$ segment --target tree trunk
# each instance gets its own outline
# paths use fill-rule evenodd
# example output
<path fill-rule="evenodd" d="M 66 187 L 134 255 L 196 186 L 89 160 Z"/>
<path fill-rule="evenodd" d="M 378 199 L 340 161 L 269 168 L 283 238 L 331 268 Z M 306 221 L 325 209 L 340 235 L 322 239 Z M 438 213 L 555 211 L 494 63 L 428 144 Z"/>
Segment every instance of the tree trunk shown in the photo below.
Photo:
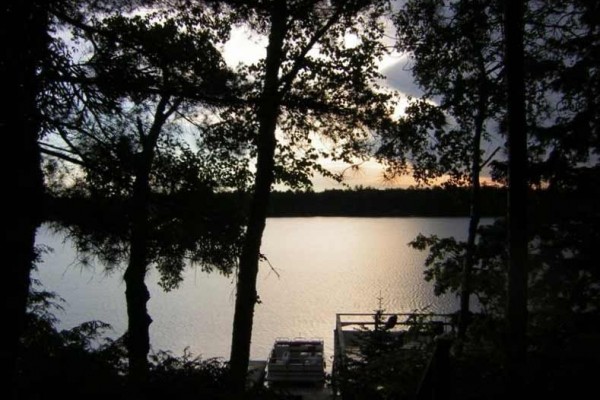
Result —
<path fill-rule="evenodd" d="M 128 351 L 130 379 L 135 389 L 139 387 L 144 383 L 148 370 L 148 363 L 147 356 L 149 352 L 149 326 L 152 322 L 147 310 L 147 302 L 150 298 L 148 290 L 145 284 L 145 278 L 148 262 L 148 215 L 149 183 L 147 171 L 140 171 L 136 177 L 131 204 L 130 254 L 128 266 L 124 275 L 126 286 L 126 297 L 128 320 L 128 327 L 126 344 Z"/>
<path fill-rule="evenodd" d="M 267 50 L 264 86 L 258 108 L 259 127 L 257 149 L 257 163 L 254 190 L 250 208 L 246 234 L 239 263 L 230 363 L 233 391 L 239 395 L 244 392 L 250 353 L 254 308 L 257 301 L 256 282 L 262 236 L 264 230 L 271 187 L 274 181 L 274 155 L 276 144 L 275 132 L 280 108 L 281 95 L 278 90 L 279 81 L 278 76 L 283 56 L 283 44 L 287 28 L 286 21 L 287 13 L 284 2 L 274 2 L 271 12 L 271 25 Z"/>
<path fill-rule="evenodd" d="M 513 394 L 522 393 L 526 363 L 527 299 L 527 199 L 527 144 L 525 102 L 523 27 L 524 0 L 515 0 L 505 3 L 505 61 L 507 78 L 508 112 L 509 181 L 508 202 L 508 244 L 509 262 L 508 269 L 507 324 L 508 328 L 507 347 L 509 389 Z"/>
<path fill-rule="evenodd" d="M 30 285 L 30 271 L 35 258 L 35 234 L 43 216 L 43 185 L 40 150 L 37 142 L 40 130 L 40 123 L 37 101 L 40 85 L 37 71 L 46 55 L 48 19 L 46 2 L 18 0 L 5 2 L 0 9 L 0 45 L 2 54 L 0 60 L 0 78 L 3 82 L 1 92 L 4 99 L 0 114 L 0 132 L 6 152 L 11 152 L 4 155 L 2 169 L 3 173 L 4 195 L 2 226 L 2 244 L 4 249 L 3 282 L 0 301 L 3 320 L 1 362 L 4 371 L 2 381 L 4 392 L 15 396 L 16 365 L 20 338 L 24 327 L 27 301 Z"/>
<path fill-rule="evenodd" d="M 149 327 L 152 321 L 147 310 L 147 302 L 150 298 L 148 290 L 145 284 L 145 278 L 148 261 L 148 251 L 147 247 L 148 239 L 147 233 L 148 227 L 147 221 L 148 215 L 148 193 L 146 189 L 148 181 L 143 182 L 139 177 L 135 182 L 134 196 L 132 200 L 132 219 L 130 237 L 130 259 L 124 277 L 126 285 L 126 297 L 128 321 L 128 327 L 126 345 L 128 350 L 129 368 L 130 379 L 135 389 L 139 388 L 145 382 L 148 370 L 148 362 L 147 358 L 150 346 L 149 339 Z"/>
<path fill-rule="evenodd" d="M 157 141 L 165 122 L 174 109 L 165 114 L 168 101 L 168 97 L 162 97 L 156 109 L 153 124 L 146 136 L 141 125 L 138 132 L 143 151 L 138 155 L 136 174 L 131 202 L 130 258 L 124 277 L 126 285 L 126 296 L 128 319 L 127 345 L 129 364 L 129 375 L 134 394 L 139 394 L 146 382 L 149 367 L 148 360 L 148 354 L 150 349 L 149 328 L 152 320 L 148 313 L 147 304 L 150 297 L 145 281 L 146 274 L 149 261 L 149 247 L 148 232 L 152 229 L 149 223 L 149 207 L 151 187 L 149 182 Z"/>
<path fill-rule="evenodd" d="M 471 284 L 471 278 L 476 247 L 475 242 L 480 219 L 480 182 L 479 178 L 480 172 L 480 159 L 479 155 L 482 126 L 478 126 L 473 140 L 473 151 L 477 151 L 473 159 L 471 181 L 470 218 L 469 222 L 467 244 L 463 266 L 461 287 L 460 300 L 460 311 L 458 333 L 459 338 L 464 339 L 468 325 L 470 321 L 470 296 L 472 291 Z"/>
<path fill-rule="evenodd" d="M 471 282 L 471 278 L 476 248 L 476 236 L 481 216 L 480 181 L 481 161 L 480 150 L 487 106 L 487 94 L 485 78 L 485 71 L 483 68 L 478 96 L 479 96 L 477 111 L 475 118 L 475 130 L 472 142 L 472 152 L 471 179 L 470 218 L 469 222 L 467 244 L 462 274 L 460 301 L 460 311 L 458 333 L 459 339 L 464 339 L 468 325 L 470 321 L 470 296 L 472 291 Z"/>

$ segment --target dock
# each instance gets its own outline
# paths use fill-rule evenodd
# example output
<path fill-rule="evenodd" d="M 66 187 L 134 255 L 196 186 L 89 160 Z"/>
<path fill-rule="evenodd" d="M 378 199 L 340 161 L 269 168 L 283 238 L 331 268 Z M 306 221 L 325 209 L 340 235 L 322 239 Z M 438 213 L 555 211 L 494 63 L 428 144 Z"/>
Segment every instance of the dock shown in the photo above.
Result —
<path fill-rule="evenodd" d="M 401 343 L 401 351 L 421 351 L 423 343 L 431 343 L 434 338 L 440 338 L 447 334 L 455 333 L 451 315 L 430 313 L 340 313 L 336 314 L 335 328 L 333 332 L 334 342 L 334 356 L 331 381 L 324 382 L 321 371 L 318 375 L 317 368 L 312 372 L 312 364 L 315 368 L 319 363 L 314 360 L 322 360 L 323 341 L 317 343 L 314 339 L 300 338 L 289 340 L 277 340 L 268 360 L 255 360 L 249 362 L 248 386 L 263 385 L 293 398 L 308 400 L 326 400 L 343 397 L 343 381 L 346 368 L 352 368 L 352 361 L 361 361 L 361 346 L 368 334 L 380 330 Z M 420 386 L 430 386 L 431 372 L 429 367 L 423 372 Z M 267 374 L 267 368 L 271 368 L 271 379 Z"/>
<path fill-rule="evenodd" d="M 334 339 L 334 357 L 332 373 L 332 384 L 341 391 L 345 384 L 344 377 L 355 361 L 360 361 L 364 359 L 361 353 L 361 347 L 370 334 L 376 331 L 385 331 L 387 336 L 400 344 L 401 348 L 407 351 L 419 351 L 428 343 L 432 343 L 434 339 L 447 335 L 451 335 L 454 331 L 454 326 L 452 322 L 452 316 L 448 314 L 422 313 L 389 313 L 378 312 L 374 313 L 342 313 L 336 314 L 336 325 L 333 333 Z M 423 371 L 423 378 L 427 375 L 428 371 Z"/>

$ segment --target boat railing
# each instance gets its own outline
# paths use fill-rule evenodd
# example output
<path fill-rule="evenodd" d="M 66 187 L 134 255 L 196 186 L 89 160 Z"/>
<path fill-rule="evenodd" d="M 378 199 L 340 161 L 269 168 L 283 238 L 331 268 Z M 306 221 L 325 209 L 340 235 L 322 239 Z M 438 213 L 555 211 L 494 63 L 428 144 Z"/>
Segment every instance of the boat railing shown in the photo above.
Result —
<path fill-rule="evenodd" d="M 312 359 L 323 359 L 324 345 L 323 339 L 319 338 L 276 338 L 274 346 L 269 355 L 268 360 L 271 363 L 282 361 L 288 364 L 309 364 Z"/>
<path fill-rule="evenodd" d="M 325 341 L 321 338 L 317 337 L 278 337 L 275 339 L 275 343 L 281 342 L 300 343 L 313 343 L 317 342 L 322 343 Z"/>
<path fill-rule="evenodd" d="M 275 364 L 278 362 L 276 361 L 281 361 L 285 364 L 288 365 L 292 364 L 305 365 L 320 365 L 323 363 L 323 359 L 321 358 L 310 359 L 301 357 L 289 357 L 291 358 L 279 359 L 271 359 L 272 363 L 270 364 Z"/>

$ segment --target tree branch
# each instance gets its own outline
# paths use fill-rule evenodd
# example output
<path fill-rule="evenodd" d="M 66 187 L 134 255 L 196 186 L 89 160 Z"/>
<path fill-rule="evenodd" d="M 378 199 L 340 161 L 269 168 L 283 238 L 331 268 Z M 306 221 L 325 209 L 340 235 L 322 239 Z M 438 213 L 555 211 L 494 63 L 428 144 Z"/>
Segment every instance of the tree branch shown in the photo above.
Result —
<path fill-rule="evenodd" d="M 42 154 L 44 154 L 56 157 L 63 160 L 83 167 L 87 167 L 87 164 L 81 160 L 75 158 L 67 155 L 63 153 L 56 151 L 50 149 L 45 147 L 41 147 L 40 150 Z M 40 146 L 45 146 L 48 145 L 44 143 L 40 143 Z"/>
<path fill-rule="evenodd" d="M 331 27 L 338 21 L 342 14 L 342 6 L 340 5 L 329 19 L 315 34 L 296 58 L 291 70 L 281 79 L 281 83 L 283 86 L 280 93 L 287 93 L 298 73 L 305 65 L 306 55 Z"/>
<path fill-rule="evenodd" d="M 495 155 L 501 148 L 499 145 L 491 154 L 480 166 L 480 168 L 484 168 L 492 159 Z"/>

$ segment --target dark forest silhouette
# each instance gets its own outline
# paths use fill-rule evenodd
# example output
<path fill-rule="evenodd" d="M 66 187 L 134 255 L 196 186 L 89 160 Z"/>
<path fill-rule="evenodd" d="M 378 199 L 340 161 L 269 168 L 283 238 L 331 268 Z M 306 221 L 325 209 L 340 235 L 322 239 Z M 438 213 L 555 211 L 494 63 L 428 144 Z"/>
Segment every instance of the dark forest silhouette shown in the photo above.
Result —
<path fill-rule="evenodd" d="M 456 379 L 444 397 L 503 398 L 507 393 L 575 396 L 591 387 L 600 364 L 598 331 L 600 272 L 597 261 L 599 212 L 600 5 L 583 1 L 406 1 L 400 8 L 385 0 L 318 1 L 158 0 L 7 0 L 0 9 L 0 73 L 4 106 L 0 110 L 0 128 L 9 156 L 3 158 L 4 197 L 2 239 L 5 254 L 2 296 L 2 391 L 13 398 L 35 398 L 62 393 L 62 397 L 188 396 L 194 393 L 212 398 L 243 397 L 249 355 L 262 234 L 267 216 L 470 216 L 468 242 L 420 235 L 410 245 L 429 252 L 424 271 L 439 293 L 452 292 L 462 295 L 460 330 L 446 354 Z M 186 257 L 229 274 L 237 265 L 237 292 L 230 364 L 166 355 L 149 359 L 147 296 L 143 277 L 152 265 L 160 270 L 165 288 L 176 288 Z M 124 340 L 92 348 L 106 326 L 96 321 L 59 333 L 51 312 L 52 295 L 31 286 L 30 275 L 39 252 L 34 243 L 37 227 L 47 220 L 72 233 L 80 250 L 101 256 L 108 269 L 126 260 L 130 332 Z M 446 188 L 308 192 L 315 172 L 339 180 L 319 163 L 323 159 L 353 163 L 374 156 L 388 165 L 388 175 L 410 173 L 422 185 L 442 176 L 448 179 Z M 405 114 L 395 119 L 392 111 L 401 96 L 382 87 L 376 63 L 390 51 L 384 18 L 396 27 L 395 50 L 409 53 L 414 61 L 409 67 L 424 96 L 409 99 Z M 266 40 L 265 58 L 253 66 L 225 67 L 217 44 L 226 41 L 235 24 Z M 482 168 L 488 168 L 499 188 L 479 187 Z M 483 303 L 483 312 L 474 316 L 467 306 L 472 295 Z M 295 192 L 271 193 L 274 184 L 289 185 Z M 498 217 L 494 225 L 480 226 L 482 216 Z M 315 134 L 331 145 L 329 149 L 314 145 Z M 346 46 L 347 34 L 358 44 Z"/>

